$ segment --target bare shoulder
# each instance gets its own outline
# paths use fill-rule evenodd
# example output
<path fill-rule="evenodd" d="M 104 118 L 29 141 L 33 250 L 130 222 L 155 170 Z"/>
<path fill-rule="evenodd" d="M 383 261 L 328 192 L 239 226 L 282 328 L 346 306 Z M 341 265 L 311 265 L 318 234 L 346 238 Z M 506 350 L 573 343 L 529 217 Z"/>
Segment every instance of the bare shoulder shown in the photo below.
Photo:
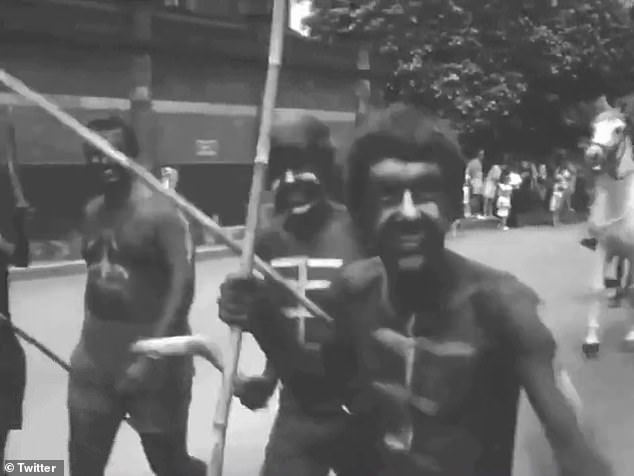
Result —
<path fill-rule="evenodd" d="M 331 205 L 334 212 L 337 213 L 348 215 L 348 211 L 347 207 L 343 204 L 338 202 L 332 201 L 330 201 L 330 205 Z"/>
<path fill-rule="evenodd" d="M 137 195 L 137 205 L 148 220 L 149 219 L 157 223 L 183 221 L 184 215 L 170 199 L 150 190 L 141 190 Z"/>
<path fill-rule="evenodd" d="M 478 312 L 481 321 L 510 344 L 510 346 L 520 352 L 528 350 L 541 349 L 549 352 L 556 346 L 551 332 L 541 319 L 539 310 L 541 301 L 537 293 L 529 286 L 510 273 L 492 268 L 483 264 L 461 257 L 463 261 L 459 268 L 463 274 L 461 278 L 465 283 Z"/>
<path fill-rule="evenodd" d="M 362 294 L 369 290 L 384 278 L 385 272 L 383 265 L 379 258 L 374 257 L 351 262 L 343 267 L 335 280 L 333 280 L 333 287 L 337 292 L 345 294 L 350 297 Z"/>
<path fill-rule="evenodd" d="M 87 204 L 84 206 L 82 220 L 82 228 L 84 232 L 90 229 L 96 225 L 99 219 L 99 215 L 104 205 L 104 195 L 99 195 L 89 200 Z"/>
<path fill-rule="evenodd" d="M 84 208 L 84 217 L 92 217 L 98 213 L 102 209 L 104 202 L 104 198 L 103 194 L 98 196 L 94 197 L 88 201 Z"/>
<path fill-rule="evenodd" d="M 337 202 L 330 202 L 332 209 L 332 213 L 333 221 L 339 222 L 348 225 L 352 225 L 352 219 L 348 210 L 345 206 Z"/>
<path fill-rule="evenodd" d="M 538 296 L 535 291 L 512 274 L 492 267 L 452 252 L 448 252 L 450 266 L 452 267 L 460 283 L 465 287 L 482 294 L 486 295 L 489 300 L 495 303 L 506 304 L 512 303 L 519 299 L 532 301 L 537 305 L 540 301 Z"/>

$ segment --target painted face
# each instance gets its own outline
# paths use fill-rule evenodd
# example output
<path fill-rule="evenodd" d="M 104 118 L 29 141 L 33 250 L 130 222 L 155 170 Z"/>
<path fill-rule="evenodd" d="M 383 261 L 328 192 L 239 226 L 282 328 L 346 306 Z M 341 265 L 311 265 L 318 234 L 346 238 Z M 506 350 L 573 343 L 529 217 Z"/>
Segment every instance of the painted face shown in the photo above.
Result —
<path fill-rule="evenodd" d="M 294 215 L 300 215 L 306 213 L 317 203 L 323 199 L 324 195 L 324 191 L 319 176 L 319 172 L 313 167 L 308 164 L 297 163 L 292 166 L 289 165 L 280 169 L 276 177 L 273 177 L 271 187 L 275 196 L 275 208 L 278 213 L 290 213 Z"/>
<path fill-rule="evenodd" d="M 85 156 L 88 166 L 99 178 L 105 185 L 115 184 L 129 179 L 129 175 L 126 169 L 115 163 L 100 151 L 90 146 L 85 146 Z M 99 134 L 111 144 L 115 149 L 120 150 L 125 149 L 123 133 L 120 129 L 106 131 L 99 131 Z"/>
<path fill-rule="evenodd" d="M 444 182 L 440 169 L 437 165 L 428 163 L 413 163 L 394 158 L 386 158 L 372 165 L 370 170 L 368 195 L 372 198 L 369 209 L 370 233 L 378 248 L 379 255 L 387 265 L 402 271 L 409 271 L 421 269 L 440 255 L 444 245 L 444 236 L 448 228 L 448 198 L 444 188 Z"/>

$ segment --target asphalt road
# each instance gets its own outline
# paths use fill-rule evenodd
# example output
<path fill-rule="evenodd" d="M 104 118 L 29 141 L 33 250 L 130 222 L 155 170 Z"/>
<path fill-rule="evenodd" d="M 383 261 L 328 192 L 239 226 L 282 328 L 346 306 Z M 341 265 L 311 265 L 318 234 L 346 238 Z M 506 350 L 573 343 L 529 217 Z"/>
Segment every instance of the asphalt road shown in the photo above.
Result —
<path fill-rule="evenodd" d="M 594 430 L 593 437 L 614 464 L 617 476 L 632 476 L 631 457 L 634 451 L 634 356 L 621 353 L 618 348 L 627 317 L 626 310 L 605 310 L 606 334 L 601 359 L 589 362 L 584 360 L 579 350 L 589 293 L 590 272 L 593 268 L 592 253 L 576 245 L 583 229 L 576 226 L 558 228 L 530 228 L 505 232 L 470 232 L 451 241 L 452 248 L 480 261 L 512 272 L 538 291 L 544 302 L 543 317 L 559 343 L 560 357 L 583 399 L 584 409 Z M 65 459 L 68 428 L 65 403 L 67 375 L 36 350 L 25 344 L 28 362 L 28 383 L 25 407 L 25 429 L 14 433 L 9 444 L 8 457 L 19 459 Z M 14 282 L 12 289 L 12 313 L 16 323 L 39 338 L 62 356 L 68 358 L 79 336 L 82 317 L 82 299 L 83 275 Z M 243 409 L 236 401 L 231 416 L 225 465 L 225 476 L 255 476 L 262 458 L 263 450 L 275 407 L 255 413 Z M 191 410 L 189 439 L 191 454 L 209 460 L 211 423 L 220 381 L 218 373 L 203 361 L 199 360 Z M 219 283 L 226 274 L 237 268 L 236 259 L 227 258 L 199 263 L 197 295 L 192 315 L 194 331 L 214 335 L 222 342 L 226 342 L 227 328 L 217 320 L 215 303 Z M 517 440 L 516 476 L 554 476 L 547 466 L 536 461 L 550 457 L 539 427 L 528 405 L 523 401 Z M 107 471 L 108 476 L 143 476 L 151 474 L 136 436 L 129 428 L 122 426 Z M 258 373 L 263 365 L 262 355 L 248 336 L 245 343 L 241 365 L 243 372 Z"/>

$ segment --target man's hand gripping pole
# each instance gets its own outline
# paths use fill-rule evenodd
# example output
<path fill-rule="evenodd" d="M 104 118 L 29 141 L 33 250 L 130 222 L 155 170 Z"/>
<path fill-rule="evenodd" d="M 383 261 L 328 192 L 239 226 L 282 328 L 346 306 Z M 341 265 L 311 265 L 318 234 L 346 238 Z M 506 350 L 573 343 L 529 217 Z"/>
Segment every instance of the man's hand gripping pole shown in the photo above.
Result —
<path fill-rule="evenodd" d="M 12 118 L 12 108 L 10 105 L 0 123 L 2 128 L 2 136 L 4 144 L 3 158 L 6 162 L 8 173 L 16 207 L 26 209 L 30 208 L 25 196 L 19 174 L 19 166 L 17 150 L 15 127 Z"/>

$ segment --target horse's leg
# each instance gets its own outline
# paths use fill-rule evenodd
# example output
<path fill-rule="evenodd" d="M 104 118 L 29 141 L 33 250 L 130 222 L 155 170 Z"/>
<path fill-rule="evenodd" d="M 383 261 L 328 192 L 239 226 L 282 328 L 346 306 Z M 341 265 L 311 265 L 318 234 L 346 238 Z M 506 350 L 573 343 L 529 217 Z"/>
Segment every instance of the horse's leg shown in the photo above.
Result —
<path fill-rule="evenodd" d="M 625 288 L 627 295 L 628 308 L 630 321 L 626 333 L 623 344 L 624 351 L 629 352 L 634 352 L 634 290 L 632 289 L 633 277 L 632 260 L 631 258 L 627 260 L 627 270 Z"/>
<path fill-rule="evenodd" d="M 604 277 L 607 259 L 606 253 L 603 247 L 599 246 L 594 254 L 596 266 L 593 273 L 591 290 L 592 292 L 585 337 L 582 346 L 582 351 L 587 358 L 597 357 L 600 346 L 600 318 L 604 289 Z"/>
<path fill-rule="evenodd" d="M 604 277 L 604 284 L 609 307 L 614 308 L 620 307 L 623 294 L 623 272 L 624 262 L 622 258 L 616 256 L 611 258 L 606 259 L 603 275 Z"/>

